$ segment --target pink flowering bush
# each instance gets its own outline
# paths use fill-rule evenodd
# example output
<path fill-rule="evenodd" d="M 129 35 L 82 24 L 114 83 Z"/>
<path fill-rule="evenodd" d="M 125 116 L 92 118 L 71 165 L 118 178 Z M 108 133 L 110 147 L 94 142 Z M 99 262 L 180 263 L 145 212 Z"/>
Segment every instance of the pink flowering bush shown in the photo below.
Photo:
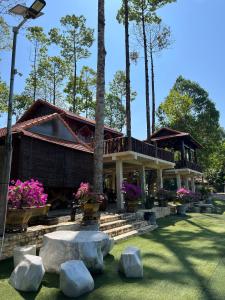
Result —
<path fill-rule="evenodd" d="M 19 180 L 14 181 L 13 180 L 9 186 L 8 195 L 8 207 L 11 208 L 15 208 L 20 209 L 26 207 L 37 207 L 45 206 L 47 202 L 48 195 L 44 193 L 44 189 L 42 184 L 37 180 L 31 179 L 32 180 L 25 181 L 23 182 Z"/>
<path fill-rule="evenodd" d="M 125 195 L 127 199 L 131 201 L 135 201 L 139 200 L 142 194 L 141 188 L 139 186 L 132 184 L 131 184 L 127 182 L 123 182 L 122 189 L 122 191 Z"/>
<path fill-rule="evenodd" d="M 104 196 L 102 195 L 97 194 L 93 192 L 90 184 L 88 183 L 83 183 L 83 181 L 80 185 L 80 186 L 75 194 L 75 198 L 79 201 L 80 204 L 91 203 L 102 203 L 103 199 L 104 201 Z"/>
<path fill-rule="evenodd" d="M 179 188 L 181 189 L 177 190 L 177 195 L 178 199 L 185 203 L 188 202 L 190 202 L 192 198 L 192 192 L 189 190 L 185 188 Z"/>

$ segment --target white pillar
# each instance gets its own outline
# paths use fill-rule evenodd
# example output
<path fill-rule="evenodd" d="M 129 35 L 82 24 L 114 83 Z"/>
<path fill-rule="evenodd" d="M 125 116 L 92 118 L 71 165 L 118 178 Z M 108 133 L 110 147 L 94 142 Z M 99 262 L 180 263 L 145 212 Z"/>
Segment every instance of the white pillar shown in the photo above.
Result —
<path fill-rule="evenodd" d="M 145 166 L 141 166 L 140 172 L 141 186 L 142 191 L 143 195 L 143 200 L 145 203 L 146 199 L 146 179 Z"/>
<path fill-rule="evenodd" d="M 195 178 L 193 176 L 191 179 L 191 186 L 192 192 L 195 192 L 196 190 L 195 182 Z"/>
<path fill-rule="evenodd" d="M 163 170 L 162 169 L 158 169 L 157 172 L 158 186 L 160 189 L 163 189 L 164 185 L 163 187 Z"/>
<path fill-rule="evenodd" d="M 115 191 L 116 185 L 116 176 L 115 172 L 112 172 L 112 187 L 113 191 Z"/>
<path fill-rule="evenodd" d="M 189 178 L 187 177 L 185 177 L 185 185 L 186 189 L 189 189 Z"/>
<path fill-rule="evenodd" d="M 177 185 L 177 189 L 180 189 L 181 187 L 181 178 L 180 174 L 178 174 L 176 175 Z"/>
<path fill-rule="evenodd" d="M 124 196 L 122 192 L 121 191 L 123 180 L 123 165 L 122 161 L 118 160 L 117 162 L 116 160 L 116 177 L 117 199 L 117 207 L 119 210 L 124 209 Z"/>

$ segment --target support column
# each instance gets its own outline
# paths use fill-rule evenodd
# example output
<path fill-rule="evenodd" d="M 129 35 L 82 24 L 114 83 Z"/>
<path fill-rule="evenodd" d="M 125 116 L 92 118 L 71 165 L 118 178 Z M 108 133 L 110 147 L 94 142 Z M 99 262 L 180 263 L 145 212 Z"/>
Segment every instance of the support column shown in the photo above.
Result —
<path fill-rule="evenodd" d="M 163 170 L 162 169 L 158 169 L 157 172 L 158 186 L 159 189 L 163 189 L 164 185 L 163 184 Z"/>
<path fill-rule="evenodd" d="M 189 189 L 189 178 L 187 177 L 185 177 L 185 185 L 186 189 Z"/>
<path fill-rule="evenodd" d="M 117 208 L 120 210 L 124 209 L 124 196 L 122 192 L 121 191 L 123 180 L 123 165 L 122 161 L 118 160 L 117 162 L 116 160 L 116 180 L 117 198 Z"/>
<path fill-rule="evenodd" d="M 180 174 L 178 174 L 176 175 L 177 185 L 177 189 L 180 189 L 181 187 L 181 178 Z"/>
<path fill-rule="evenodd" d="M 191 179 L 191 188 L 192 192 L 195 192 L 196 190 L 195 182 L 195 178 L 193 176 Z"/>
<path fill-rule="evenodd" d="M 116 173 L 114 172 L 112 172 L 112 188 L 115 193 L 116 185 Z"/>
<path fill-rule="evenodd" d="M 141 187 L 143 195 L 143 202 L 147 201 L 146 200 L 146 179 L 145 166 L 141 166 L 140 173 Z"/>

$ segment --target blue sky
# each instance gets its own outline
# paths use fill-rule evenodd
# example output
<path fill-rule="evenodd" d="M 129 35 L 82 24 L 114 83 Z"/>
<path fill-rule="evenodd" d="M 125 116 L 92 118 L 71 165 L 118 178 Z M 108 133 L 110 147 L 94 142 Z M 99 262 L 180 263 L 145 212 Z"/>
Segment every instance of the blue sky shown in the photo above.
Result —
<path fill-rule="evenodd" d="M 225 6 L 225 0 L 177 0 L 177 3 L 168 5 L 158 12 L 165 24 L 170 25 L 173 35 L 174 43 L 170 49 L 163 52 L 160 56 L 155 58 L 156 76 L 156 92 L 157 106 L 164 100 L 175 81 L 178 76 L 181 75 L 188 79 L 196 81 L 209 92 L 210 97 L 215 103 L 221 115 L 221 125 L 225 128 L 225 61 L 224 57 L 225 49 L 225 40 L 224 36 L 225 20 L 224 16 Z M 117 70 L 125 68 L 124 45 L 124 31 L 123 26 L 119 25 L 116 20 L 117 11 L 120 6 L 122 0 L 106 0 L 106 47 L 107 51 L 106 68 L 106 81 L 110 81 Z M 74 14 L 78 15 L 83 14 L 87 19 L 87 25 L 96 29 L 97 25 L 97 0 L 66 0 L 62 1 L 56 0 L 47 0 L 47 5 L 45 9 L 45 15 L 37 20 L 30 22 L 30 26 L 38 25 L 45 27 L 47 32 L 51 27 L 59 26 L 59 21 L 61 17 L 67 14 Z M 135 101 L 132 105 L 132 136 L 142 139 L 146 137 L 145 106 L 144 67 L 141 60 L 136 67 L 134 64 L 131 69 L 132 87 L 137 91 L 138 95 Z M 17 68 L 19 72 L 23 73 L 23 77 L 17 77 L 15 83 L 15 89 L 18 93 L 24 89 L 24 81 L 30 70 L 30 57 L 31 51 L 29 43 L 25 40 L 25 32 L 21 31 L 18 39 Z M 10 62 L 10 53 L 1 54 L 0 68 L 2 76 L 5 81 L 9 82 Z M 80 62 L 80 67 L 86 64 L 96 69 L 96 42 L 92 48 L 92 56 L 88 59 Z M 11 25 L 17 24 L 15 18 L 9 18 L 8 20 Z M 5 116 L 0 119 L 0 128 L 5 124 Z"/>

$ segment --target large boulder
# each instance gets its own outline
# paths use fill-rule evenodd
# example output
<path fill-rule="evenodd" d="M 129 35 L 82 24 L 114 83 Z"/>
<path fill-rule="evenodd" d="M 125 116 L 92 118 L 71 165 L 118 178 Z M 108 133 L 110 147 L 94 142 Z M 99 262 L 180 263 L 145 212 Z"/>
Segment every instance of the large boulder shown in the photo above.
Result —
<path fill-rule="evenodd" d="M 68 297 L 76 298 L 86 293 L 91 292 L 94 288 L 94 281 L 90 273 L 82 261 L 78 260 L 73 260 L 63 263 L 60 267 L 60 288 L 63 293 Z"/>
<path fill-rule="evenodd" d="M 119 271 L 123 273 L 127 278 L 142 278 L 143 276 L 143 267 L 141 259 L 140 251 L 138 248 L 134 247 L 127 247 L 123 252 L 121 255 L 121 256 L 119 264 Z"/>
<path fill-rule="evenodd" d="M 14 268 L 23 260 L 25 255 L 36 255 L 36 245 L 26 245 L 28 246 L 18 247 L 14 248 L 13 254 L 14 260 Z"/>
<path fill-rule="evenodd" d="M 43 242 L 43 246 L 40 251 L 40 256 L 42 257 L 44 266 L 47 272 L 59 273 L 60 265 L 65 262 L 71 260 L 83 260 L 86 266 L 92 271 L 97 272 L 102 271 L 103 267 L 103 256 L 109 253 L 113 246 L 113 240 L 106 234 L 102 232 L 96 231 L 57 231 L 44 235 Z"/>
<path fill-rule="evenodd" d="M 9 280 L 10 284 L 16 289 L 20 291 L 29 292 L 36 292 L 39 288 L 45 272 L 41 257 L 30 255 L 25 255 L 23 259 L 17 266 L 12 273 Z"/>

